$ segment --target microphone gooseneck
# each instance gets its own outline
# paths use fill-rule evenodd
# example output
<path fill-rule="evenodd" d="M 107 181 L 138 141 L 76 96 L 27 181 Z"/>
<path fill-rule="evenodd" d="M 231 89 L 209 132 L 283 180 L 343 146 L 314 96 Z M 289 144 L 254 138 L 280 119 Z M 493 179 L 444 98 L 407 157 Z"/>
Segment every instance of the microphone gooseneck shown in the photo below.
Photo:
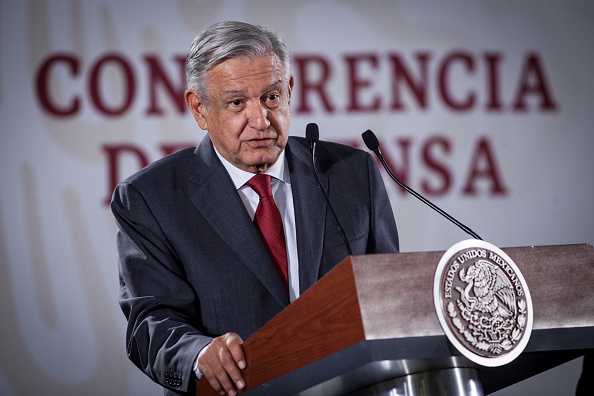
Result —
<path fill-rule="evenodd" d="M 388 174 L 398 185 L 417 198 L 433 209 L 456 225 L 475 239 L 482 240 L 482 238 L 468 227 L 463 224 L 441 209 L 421 195 L 401 182 L 392 172 L 385 161 L 379 147 L 379 142 L 376 136 L 371 130 L 367 130 L 362 135 L 364 142 L 368 148 L 376 154 Z"/>
<path fill-rule="evenodd" d="M 319 140 L 319 129 L 317 124 L 313 123 L 309 123 L 306 127 L 306 138 L 309 144 L 310 151 L 312 164 L 313 173 L 318 186 L 335 221 L 339 232 L 345 244 L 348 255 L 351 256 L 352 252 L 351 248 L 345 233 L 331 204 L 327 195 L 322 186 L 320 182 L 315 164 L 315 148 Z"/>

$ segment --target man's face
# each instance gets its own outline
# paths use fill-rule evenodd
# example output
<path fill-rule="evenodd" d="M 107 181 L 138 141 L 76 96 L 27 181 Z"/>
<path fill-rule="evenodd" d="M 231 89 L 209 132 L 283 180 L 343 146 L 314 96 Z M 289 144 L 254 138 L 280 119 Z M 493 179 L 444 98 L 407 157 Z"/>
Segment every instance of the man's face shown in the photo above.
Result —
<path fill-rule="evenodd" d="M 254 58 L 233 58 L 220 63 L 207 73 L 208 87 L 208 109 L 200 98 L 189 89 L 186 93 L 186 101 L 200 127 L 208 132 L 211 140 L 218 151 L 223 157 L 240 169 L 254 173 L 265 171 L 275 163 L 287 143 L 290 120 L 290 96 L 294 80 L 286 81 L 284 68 L 279 58 L 273 54 Z"/>

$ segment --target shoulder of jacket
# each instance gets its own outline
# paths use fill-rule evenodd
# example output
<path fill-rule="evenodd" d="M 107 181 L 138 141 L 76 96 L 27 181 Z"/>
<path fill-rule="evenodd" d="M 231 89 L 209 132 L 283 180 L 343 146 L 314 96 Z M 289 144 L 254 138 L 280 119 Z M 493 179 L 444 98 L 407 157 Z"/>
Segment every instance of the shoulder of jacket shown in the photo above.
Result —
<path fill-rule="evenodd" d="M 188 147 L 175 152 L 152 162 L 140 170 L 129 176 L 121 182 L 130 184 L 141 183 L 144 181 L 153 179 L 175 171 L 185 166 L 185 163 L 191 162 L 195 154 L 196 147 Z"/>

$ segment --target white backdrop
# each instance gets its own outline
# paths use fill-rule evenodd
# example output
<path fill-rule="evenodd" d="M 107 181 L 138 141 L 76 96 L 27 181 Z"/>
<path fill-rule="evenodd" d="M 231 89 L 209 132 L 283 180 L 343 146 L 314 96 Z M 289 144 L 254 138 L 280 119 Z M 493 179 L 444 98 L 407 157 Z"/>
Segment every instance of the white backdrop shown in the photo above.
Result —
<path fill-rule="evenodd" d="M 542 2 L 410 1 L 105 1 L 20 1 L 0 0 L 0 284 L 0 395 L 65 394 L 156 395 L 162 392 L 126 359 L 124 347 L 125 322 L 117 304 L 118 286 L 115 226 L 107 203 L 115 182 L 177 147 L 197 144 L 203 135 L 180 99 L 184 89 L 183 57 L 194 36 L 215 21 L 233 19 L 268 25 L 279 32 L 292 50 L 296 86 L 293 97 L 291 135 L 303 135 L 307 122 L 318 122 L 321 138 L 363 146 L 360 134 L 370 127 L 378 135 L 384 154 L 404 181 L 499 247 L 594 242 L 594 155 L 594 93 L 594 5 L 589 1 Z M 404 251 L 444 250 L 467 235 L 386 180 Z M 499 393 L 503 394 L 572 394 L 580 369 L 580 359 Z"/>

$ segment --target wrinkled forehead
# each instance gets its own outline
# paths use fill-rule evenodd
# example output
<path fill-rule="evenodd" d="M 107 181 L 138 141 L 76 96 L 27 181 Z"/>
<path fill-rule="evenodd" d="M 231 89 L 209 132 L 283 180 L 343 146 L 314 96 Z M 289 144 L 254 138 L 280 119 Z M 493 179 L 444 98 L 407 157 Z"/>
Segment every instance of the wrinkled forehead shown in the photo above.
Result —
<path fill-rule="evenodd" d="M 207 72 L 207 77 L 209 88 L 213 88 L 217 91 L 243 91 L 247 89 L 246 87 L 256 88 L 264 92 L 270 89 L 283 89 L 289 86 L 286 79 L 284 66 L 276 54 L 269 54 L 264 56 L 250 57 L 239 57 L 231 58 L 221 62 Z"/>

